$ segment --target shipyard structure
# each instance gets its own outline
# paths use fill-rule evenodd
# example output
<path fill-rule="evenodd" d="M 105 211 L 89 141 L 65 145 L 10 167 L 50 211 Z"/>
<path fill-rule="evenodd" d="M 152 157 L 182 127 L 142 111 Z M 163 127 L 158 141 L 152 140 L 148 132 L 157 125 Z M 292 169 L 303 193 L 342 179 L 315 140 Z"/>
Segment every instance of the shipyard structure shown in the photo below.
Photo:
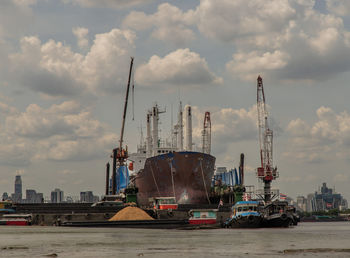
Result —
<path fill-rule="evenodd" d="M 209 196 L 212 178 L 214 173 L 215 159 L 210 153 L 210 113 L 206 112 L 204 118 L 202 137 L 202 145 L 199 151 L 195 151 L 193 147 L 192 136 L 192 111 L 191 106 L 187 106 L 184 110 L 180 101 L 177 123 L 173 125 L 169 138 L 164 140 L 159 137 L 159 115 L 166 112 L 155 105 L 146 114 L 147 135 L 145 141 L 141 136 L 141 141 L 137 148 L 137 152 L 129 155 L 129 159 L 133 161 L 134 172 L 132 181 L 138 190 L 137 197 L 138 205 L 145 206 L 149 205 L 151 199 L 157 197 L 174 197 L 176 202 L 180 204 L 206 204 L 210 203 Z"/>

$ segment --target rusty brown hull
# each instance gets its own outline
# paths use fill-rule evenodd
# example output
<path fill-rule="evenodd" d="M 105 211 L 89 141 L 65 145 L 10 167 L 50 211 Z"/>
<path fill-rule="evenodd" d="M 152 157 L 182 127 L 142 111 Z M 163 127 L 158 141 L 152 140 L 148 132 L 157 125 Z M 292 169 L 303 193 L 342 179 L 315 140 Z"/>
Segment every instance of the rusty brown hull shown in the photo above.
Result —
<path fill-rule="evenodd" d="M 150 197 L 170 197 L 175 196 L 178 203 L 203 204 L 208 203 L 207 193 L 208 195 L 209 193 L 211 185 L 211 180 L 214 173 L 215 157 L 208 154 L 196 152 L 173 152 L 152 157 L 147 159 L 143 170 L 138 173 L 135 180 L 136 187 L 138 187 L 138 201 L 139 205 L 148 205 Z"/>

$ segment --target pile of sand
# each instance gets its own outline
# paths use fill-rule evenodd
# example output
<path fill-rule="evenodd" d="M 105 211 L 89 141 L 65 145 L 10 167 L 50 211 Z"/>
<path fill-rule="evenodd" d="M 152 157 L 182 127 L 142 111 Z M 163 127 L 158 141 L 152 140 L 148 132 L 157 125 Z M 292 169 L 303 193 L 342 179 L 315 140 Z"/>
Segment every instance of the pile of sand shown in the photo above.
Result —
<path fill-rule="evenodd" d="M 135 207 L 125 207 L 125 208 L 116 213 L 113 217 L 109 219 L 109 221 L 113 221 L 130 220 L 155 220 L 150 216 L 146 213 L 146 212 L 139 208 Z"/>

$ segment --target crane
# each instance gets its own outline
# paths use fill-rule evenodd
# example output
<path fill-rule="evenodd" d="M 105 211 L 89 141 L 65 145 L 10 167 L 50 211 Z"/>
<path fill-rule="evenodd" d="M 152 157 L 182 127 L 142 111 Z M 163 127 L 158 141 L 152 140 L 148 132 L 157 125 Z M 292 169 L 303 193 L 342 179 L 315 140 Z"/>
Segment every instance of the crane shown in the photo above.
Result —
<path fill-rule="evenodd" d="M 203 125 L 202 138 L 202 152 L 205 153 L 210 154 L 211 150 L 211 125 L 210 112 L 206 111 L 205 114 Z"/>
<path fill-rule="evenodd" d="M 113 149 L 113 155 L 112 153 L 113 161 L 112 183 L 112 194 L 115 195 L 117 191 L 117 185 L 116 183 L 117 177 L 116 173 L 117 169 L 117 165 L 120 169 L 120 167 L 125 166 L 126 160 L 128 156 L 127 146 L 124 150 L 123 145 L 123 140 L 125 124 L 125 121 L 127 109 L 130 84 L 132 73 L 133 63 L 134 59 L 135 58 L 131 57 L 129 73 L 128 81 L 125 100 L 124 105 L 122 124 L 119 143 L 119 148 L 117 148 Z"/>
<path fill-rule="evenodd" d="M 261 167 L 258 167 L 257 171 L 257 175 L 259 179 L 263 181 L 264 185 L 264 198 L 266 203 L 271 201 L 271 181 L 276 179 L 278 176 L 277 167 L 273 168 L 273 131 L 269 128 L 268 121 L 268 114 L 266 108 L 264 91 L 262 78 L 258 75 L 257 82 L 257 103 L 258 119 L 259 139 L 260 153 Z"/>

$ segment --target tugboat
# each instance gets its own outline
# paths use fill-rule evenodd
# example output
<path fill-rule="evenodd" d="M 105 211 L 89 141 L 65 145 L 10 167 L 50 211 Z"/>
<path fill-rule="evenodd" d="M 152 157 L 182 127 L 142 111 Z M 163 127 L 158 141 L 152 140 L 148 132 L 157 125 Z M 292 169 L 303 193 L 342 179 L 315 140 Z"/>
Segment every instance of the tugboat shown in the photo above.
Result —
<path fill-rule="evenodd" d="M 227 228 L 231 227 L 234 228 L 254 228 L 261 227 L 262 219 L 263 218 L 261 213 L 260 212 L 260 203 L 257 201 L 238 201 L 232 208 L 232 214 L 230 218 L 225 221 L 223 226 Z"/>
<path fill-rule="evenodd" d="M 293 210 L 289 208 L 288 203 L 285 201 L 275 201 L 265 206 L 264 207 L 262 212 L 263 216 L 262 225 L 264 227 L 287 227 L 295 225 L 297 225 L 298 221 L 297 217 L 293 212 Z"/>

